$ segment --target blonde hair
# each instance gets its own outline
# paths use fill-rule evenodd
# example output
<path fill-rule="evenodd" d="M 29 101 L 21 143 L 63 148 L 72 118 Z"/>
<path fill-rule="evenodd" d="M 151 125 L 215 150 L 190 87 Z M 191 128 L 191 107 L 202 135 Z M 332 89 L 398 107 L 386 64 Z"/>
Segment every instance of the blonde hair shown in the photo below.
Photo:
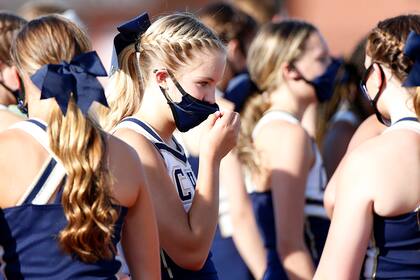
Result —
<path fill-rule="evenodd" d="M 258 121 L 271 105 L 268 98 L 266 96 L 275 90 L 283 81 L 281 73 L 281 66 L 284 62 L 291 64 L 301 56 L 304 51 L 305 43 L 311 34 L 317 31 L 313 25 L 302 21 L 294 20 L 289 20 L 278 23 L 269 23 L 263 26 L 251 44 L 247 59 L 249 73 L 252 80 L 258 88 L 259 92 L 254 93 L 249 99 L 245 105 L 241 115 L 241 129 L 237 146 L 239 159 L 249 170 L 257 172 L 260 171 L 260 162 L 258 153 L 253 146 L 252 133 L 255 126 Z"/>
<path fill-rule="evenodd" d="M 178 13 L 166 16 L 155 21 L 139 39 L 137 43 L 130 44 L 120 53 L 118 57 L 120 68 L 110 79 L 110 85 L 107 98 L 110 107 L 103 124 L 106 130 L 110 130 L 124 118 L 130 116 L 139 110 L 145 87 L 150 79 L 150 74 L 153 69 L 155 61 L 160 61 L 170 71 L 175 73 L 183 66 L 193 59 L 195 54 L 199 51 L 212 51 L 217 50 L 225 52 L 224 45 L 213 32 L 195 17 L 187 13 Z M 140 45 L 140 51 L 136 53 L 136 44 Z"/>
<path fill-rule="evenodd" d="M 106 161 L 107 149 L 106 135 L 92 118 L 84 116 L 76 105 L 73 97 L 72 97 L 65 117 L 56 103 L 53 107 L 48 122 L 48 132 L 51 149 L 61 161 L 65 168 L 67 175 L 61 201 L 64 209 L 64 213 L 68 222 L 66 226 L 60 233 L 58 239 L 63 250 L 70 255 L 76 254 L 82 261 L 93 262 L 103 259 L 109 259 L 113 257 L 115 250 L 112 242 L 113 226 L 118 217 L 117 210 L 113 208 L 110 187 L 110 176 Z M 46 64 L 57 64 L 64 60 L 69 62 L 76 56 L 91 49 L 87 35 L 74 24 L 60 16 L 46 16 L 29 22 L 18 34 L 14 42 L 12 56 L 19 70 L 30 75 Z"/>
<path fill-rule="evenodd" d="M 420 15 L 402 15 L 396 17 L 390 18 L 380 22 L 378 24 L 369 34 L 367 43 L 366 52 L 372 59 L 372 61 L 380 63 L 389 67 L 394 75 L 401 81 L 405 80 L 414 64 L 414 61 L 403 53 L 406 41 L 410 31 L 414 31 L 418 34 L 420 34 Z M 415 91 L 413 102 L 416 113 L 420 118 L 420 91 L 417 87 L 416 93 Z"/>

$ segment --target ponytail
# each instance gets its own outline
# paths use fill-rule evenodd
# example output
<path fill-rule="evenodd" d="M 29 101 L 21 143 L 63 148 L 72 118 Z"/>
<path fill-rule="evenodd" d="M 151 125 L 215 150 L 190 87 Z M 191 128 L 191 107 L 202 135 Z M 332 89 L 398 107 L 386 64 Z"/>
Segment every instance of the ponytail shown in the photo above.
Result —
<path fill-rule="evenodd" d="M 143 95 L 142 78 L 137 56 L 138 52 L 135 51 L 134 43 L 125 48 L 118 56 L 120 68 L 110 77 L 109 84 L 107 88 L 107 99 L 111 109 L 101 110 L 102 125 L 106 131 L 110 131 L 113 128 L 124 118 L 132 115 L 139 110 Z"/>
<path fill-rule="evenodd" d="M 111 177 L 106 163 L 107 149 L 106 135 L 100 129 L 98 124 L 89 117 L 85 117 L 76 105 L 72 98 L 68 105 L 66 116 L 63 115 L 58 106 L 54 106 L 48 123 L 49 127 L 48 131 L 51 149 L 61 161 L 67 174 L 62 196 L 62 203 L 68 224 L 59 234 L 59 241 L 61 246 L 66 253 L 77 254 L 82 261 L 93 262 L 103 259 L 111 259 L 116 252 L 112 242 L 112 237 L 114 232 L 113 227 L 118 217 L 117 211 L 113 208 L 110 187 Z"/>
<path fill-rule="evenodd" d="M 253 173 L 256 172 L 261 171 L 260 166 L 260 159 L 259 155 L 254 146 L 252 135 L 254 129 L 257 122 L 270 107 L 271 103 L 267 97 L 265 93 L 255 92 L 248 100 L 245 104 L 243 109 L 241 113 L 241 127 L 238 140 L 237 150 L 239 159 L 243 165 Z"/>

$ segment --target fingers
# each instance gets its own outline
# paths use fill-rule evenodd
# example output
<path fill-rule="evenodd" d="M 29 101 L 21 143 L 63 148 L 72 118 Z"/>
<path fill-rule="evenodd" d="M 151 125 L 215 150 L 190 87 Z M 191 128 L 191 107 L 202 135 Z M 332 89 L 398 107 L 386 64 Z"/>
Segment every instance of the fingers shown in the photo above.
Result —
<path fill-rule="evenodd" d="M 208 116 L 207 121 L 208 126 L 209 128 L 213 127 L 217 120 L 218 119 L 219 119 L 222 114 L 220 111 L 218 111 Z"/>
<path fill-rule="evenodd" d="M 220 122 L 226 126 L 230 126 L 235 124 L 235 121 L 236 123 L 238 118 L 239 120 L 239 114 L 235 112 L 231 111 L 224 111 L 223 113 L 222 111 L 220 118 Z"/>

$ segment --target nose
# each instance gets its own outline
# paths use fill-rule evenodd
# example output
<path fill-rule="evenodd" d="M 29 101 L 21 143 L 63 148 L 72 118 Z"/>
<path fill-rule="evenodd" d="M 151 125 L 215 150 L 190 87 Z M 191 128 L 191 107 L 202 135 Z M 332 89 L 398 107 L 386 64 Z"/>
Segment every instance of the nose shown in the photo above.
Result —
<path fill-rule="evenodd" d="M 203 100 L 208 103 L 213 104 L 216 102 L 216 97 L 217 91 L 220 91 L 216 88 L 211 89 L 204 97 Z"/>

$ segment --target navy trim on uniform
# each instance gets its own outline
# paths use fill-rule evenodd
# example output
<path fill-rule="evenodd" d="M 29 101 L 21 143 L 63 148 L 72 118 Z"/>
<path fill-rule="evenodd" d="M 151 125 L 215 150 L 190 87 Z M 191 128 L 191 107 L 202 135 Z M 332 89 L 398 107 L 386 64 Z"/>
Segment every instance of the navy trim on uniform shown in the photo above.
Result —
<path fill-rule="evenodd" d="M 154 138 L 161 143 L 153 143 L 158 150 L 165 150 L 169 152 L 175 156 L 175 157 L 184 162 L 187 162 L 187 158 L 185 154 L 186 153 L 180 153 L 184 151 L 181 145 L 176 141 L 174 137 L 172 137 L 173 140 L 176 146 L 177 150 L 174 149 L 168 146 L 159 136 L 156 132 L 145 123 L 135 118 L 127 118 L 122 121 L 130 121 L 140 126 L 141 127 Z"/>
<path fill-rule="evenodd" d="M 46 124 L 45 126 L 43 123 L 42 123 L 34 119 L 29 119 L 25 121 L 32 123 L 36 125 L 45 131 L 47 130 Z"/>
<path fill-rule="evenodd" d="M 165 150 L 169 152 L 174 156 L 180 160 L 186 163 L 187 162 L 187 158 L 185 154 L 181 154 L 181 153 L 175 150 L 163 143 L 154 143 L 154 144 L 158 149 Z"/>
<path fill-rule="evenodd" d="M 159 136 L 158 134 L 153 131 L 150 127 L 141 121 L 135 118 L 127 118 L 122 121 L 122 122 L 126 121 L 130 121 L 138 125 L 144 129 L 153 137 L 158 141 L 163 142 L 164 142 Z"/>
<path fill-rule="evenodd" d="M 412 121 L 419 122 L 419 120 L 415 117 L 406 117 L 402 118 L 398 120 L 393 124 L 395 124 L 402 121 Z"/>
<path fill-rule="evenodd" d="M 32 190 L 23 203 L 24 204 L 30 204 L 32 201 L 36 196 L 50 175 L 52 171 L 56 165 L 57 161 L 56 163 L 55 159 L 51 159 L 47 166 L 40 177 L 38 181 Z"/>
<path fill-rule="evenodd" d="M 180 145 L 174 137 L 172 137 L 173 140 L 176 146 L 176 149 L 180 152 L 184 151 L 183 150 L 182 146 Z"/>
<path fill-rule="evenodd" d="M 323 206 L 323 201 L 321 200 L 317 200 L 309 198 L 306 198 L 306 204 L 310 204 Z"/>

